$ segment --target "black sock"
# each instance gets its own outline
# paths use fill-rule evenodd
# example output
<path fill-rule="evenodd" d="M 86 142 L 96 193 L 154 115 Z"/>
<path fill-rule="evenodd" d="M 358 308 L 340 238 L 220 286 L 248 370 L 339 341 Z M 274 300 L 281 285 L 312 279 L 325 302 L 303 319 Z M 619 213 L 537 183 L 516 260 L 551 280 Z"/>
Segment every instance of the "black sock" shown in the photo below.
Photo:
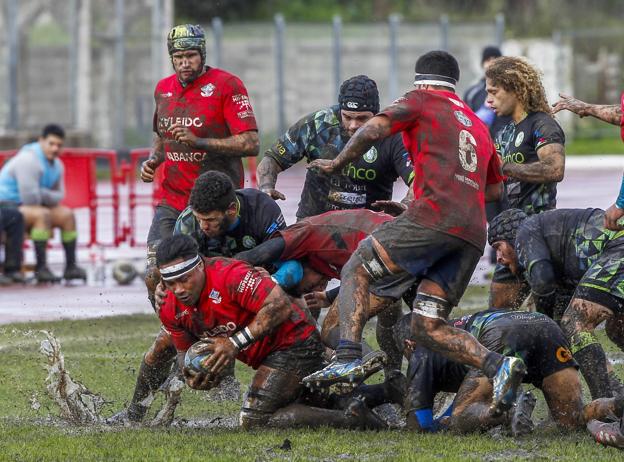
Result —
<path fill-rule="evenodd" d="M 486 376 L 486 377 L 491 378 L 495 376 L 500 366 L 504 360 L 504 356 L 498 353 L 494 352 L 489 352 L 486 356 L 482 370 Z"/>
<path fill-rule="evenodd" d="M 574 359 L 578 362 L 582 374 L 590 390 L 592 399 L 604 398 L 608 398 L 612 397 L 606 365 L 606 356 L 600 344 L 596 343 L 592 343 L 574 353 Z"/>
<path fill-rule="evenodd" d="M 76 265 L 76 241 L 75 239 L 63 243 L 65 253 L 66 267 L 68 268 Z"/>
<path fill-rule="evenodd" d="M 340 341 L 336 349 L 336 354 L 337 358 L 341 361 L 351 361 L 362 358 L 362 344 L 358 342 L 354 342 L 346 340 L 340 340 Z"/>
<path fill-rule="evenodd" d="M 47 263 L 47 240 L 33 240 L 36 258 L 36 270 L 42 269 L 42 268 L 46 267 Z"/>

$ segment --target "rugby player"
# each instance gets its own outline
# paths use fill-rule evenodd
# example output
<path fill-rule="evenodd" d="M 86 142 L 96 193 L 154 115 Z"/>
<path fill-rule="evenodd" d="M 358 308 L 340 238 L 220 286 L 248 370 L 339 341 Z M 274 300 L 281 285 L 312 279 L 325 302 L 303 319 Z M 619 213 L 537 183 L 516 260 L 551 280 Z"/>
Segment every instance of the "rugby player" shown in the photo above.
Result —
<path fill-rule="evenodd" d="M 622 127 L 620 133 L 624 142 L 624 120 L 622 116 L 624 104 L 624 92 L 619 105 L 604 105 L 590 104 L 579 100 L 568 95 L 560 94 L 561 99 L 553 105 L 553 114 L 563 110 L 567 110 L 579 115 L 581 117 L 591 116 L 608 123 Z M 624 216 L 624 179 L 623 179 L 618 197 L 614 203 L 605 211 L 605 227 L 610 230 L 616 231 L 624 229 L 624 225 L 618 224 L 618 220 Z"/>
<path fill-rule="evenodd" d="M 509 209 L 492 220 L 488 233 L 489 242 L 496 249 L 498 262 L 506 267 L 522 281 L 524 292 L 531 290 L 538 310 L 560 321 L 561 328 L 570 342 L 572 352 L 589 387 L 592 398 L 610 397 L 622 391 L 622 386 L 614 373 L 608 374 L 606 355 L 593 332 L 599 323 L 606 321 L 606 334 L 620 349 L 624 349 L 624 295 L 622 261 L 624 254 L 624 237 L 621 233 L 608 230 L 603 227 L 605 212 L 599 209 L 565 209 L 550 211 L 529 217 L 520 209 Z"/>
<path fill-rule="evenodd" d="M 189 206 L 179 217 L 175 225 L 174 234 L 190 235 L 198 244 L 200 253 L 204 256 L 231 256 L 235 253 L 252 247 L 267 240 L 277 231 L 285 227 L 285 221 L 279 206 L 265 194 L 255 189 L 243 189 L 235 190 L 231 180 L 226 174 L 216 171 L 206 171 L 198 177 L 190 193 Z M 149 408 L 141 404 L 146 397 L 164 383 L 168 376 L 175 357 L 175 349 L 168 331 L 161 330 L 142 360 L 131 402 L 127 408 L 109 419 L 108 423 L 140 422 Z M 158 313 L 164 294 L 164 287 L 161 282 L 156 289 L 155 309 Z M 222 385 L 236 392 L 239 385 L 232 376 L 233 369 Z"/>
<path fill-rule="evenodd" d="M 565 162 L 564 132 L 552 116 L 550 107 L 546 99 L 544 88 L 538 71 L 521 58 L 513 57 L 501 57 L 494 60 L 485 71 L 487 96 L 486 102 L 498 116 L 510 116 L 512 120 L 506 127 L 498 132 L 495 139 L 496 148 L 503 161 L 502 171 L 506 176 L 505 185 L 508 204 L 506 208 L 519 208 L 529 215 L 556 208 L 557 183 L 563 179 Z M 497 264 L 493 275 L 490 293 L 490 306 L 502 308 L 511 307 L 510 301 L 516 299 L 521 282 L 511 274 L 507 268 Z"/>
<path fill-rule="evenodd" d="M 378 227 L 369 238 L 363 240 L 342 270 L 338 304 L 340 320 L 340 341 L 336 350 L 336 360 L 326 368 L 305 378 L 306 383 L 325 384 L 358 376 L 361 365 L 361 335 L 369 310 L 369 283 L 393 275 L 399 277 L 407 273 L 421 280 L 413 307 L 413 332 L 419 342 L 458 361 L 483 370 L 487 377 L 494 380 L 494 407 L 498 413 L 511 406 L 525 369 L 521 360 L 489 351 L 468 333 L 448 326 L 446 319 L 463 294 L 484 248 L 486 236 L 484 201 L 499 199 L 502 189 L 502 178 L 499 159 L 486 127 L 454 92 L 459 76 L 459 67 L 454 57 L 447 52 L 434 51 L 421 56 L 416 63 L 415 88 L 362 126 L 354 135 L 337 158 L 312 161 L 309 167 L 329 173 L 338 171 L 350 161 L 364 154 L 374 142 L 401 131 L 415 169 L 414 199 L 399 217 Z"/>
<path fill-rule="evenodd" d="M 148 270 L 145 275 L 150 299 L 153 304 L 153 292 L 159 276 L 153 272 L 155 250 L 161 239 L 172 234 L 177 217 L 186 207 L 191 189 L 198 175 L 205 170 L 218 170 L 227 174 L 235 185 L 242 187 L 244 178 L 241 157 L 256 156 L 259 151 L 259 141 L 256 122 L 246 89 L 239 78 L 223 70 L 206 65 L 206 51 L 204 30 L 199 26 L 187 24 L 173 27 L 167 36 L 167 47 L 175 73 L 161 80 L 156 86 L 154 94 L 155 101 L 153 150 L 148 159 L 142 164 L 141 179 L 145 182 L 153 182 L 156 172 L 160 167 L 160 197 L 148 235 Z"/>
<path fill-rule="evenodd" d="M 278 175 L 304 158 L 309 162 L 316 159 L 334 159 L 356 130 L 379 111 L 379 96 L 376 83 L 365 75 L 358 75 L 343 82 L 340 88 L 338 104 L 309 114 L 298 121 L 272 146 L 267 150 L 257 169 L 259 188 L 275 199 L 285 199 L 284 195 L 275 188 Z M 333 175 L 323 175 L 308 169 L 296 215 L 298 220 L 332 210 L 341 210 L 359 208 L 372 208 L 376 201 L 391 199 L 393 185 L 399 176 L 409 186 L 413 178 L 413 171 L 399 134 L 374 144 L 361 159 L 355 160 Z M 412 195 L 408 192 L 405 201 Z"/>
<path fill-rule="evenodd" d="M 306 311 L 293 302 L 271 278 L 244 262 L 221 257 L 201 258 L 196 242 L 188 236 L 176 235 L 163 240 L 157 251 L 157 264 L 168 292 L 159 315 L 165 329 L 170 333 L 177 352 L 179 366 L 183 371 L 188 386 L 195 389 L 209 389 L 217 383 L 223 370 L 236 359 L 252 367 L 256 372 L 243 402 L 240 418 L 241 428 L 248 429 L 267 426 L 289 427 L 298 426 L 332 426 L 352 428 L 383 428 L 383 423 L 358 401 L 344 411 L 316 408 L 297 402 L 306 388 L 300 383 L 303 377 L 321 366 L 323 349 L 314 322 Z M 205 366 L 210 373 L 196 372 L 184 367 L 184 357 L 188 348 L 200 340 L 205 344 L 204 352 L 212 353 Z"/>
<path fill-rule="evenodd" d="M 522 358 L 527 367 L 527 373 L 523 381 L 540 389 L 543 393 L 552 417 L 559 426 L 569 429 L 583 428 L 590 419 L 604 418 L 609 415 L 622 415 L 622 399 L 598 399 L 584 406 L 578 367 L 570 352 L 567 340 L 558 325 L 546 315 L 540 313 L 502 310 L 489 310 L 449 321 L 455 327 L 469 331 L 485 346 L 492 350 Z M 516 408 L 510 415 L 492 416 L 489 407 L 492 391 L 492 384 L 481 372 L 451 361 L 439 354 L 410 341 L 410 319 L 405 317 L 397 324 L 396 339 L 400 345 L 407 344 L 406 353 L 409 359 L 408 384 L 404 405 L 409 429 L 420 431 L 434 431 L 446 427 L 463 433 L 483 430 L 500 424 L 510 424 L 513 436 L 530 431 L 533 427 L 530 418 L 536 399 L 529 393 L 522 394 Z M 457 393 L 450 410 L 444 413 L 452 417 L 445 424 L 444 420 L 433 419 L 432 410 L 435 395 L 441 391 Z"/>
<path fill-rule="evenodd" d="M 312 285 L 318 285 L 319 278 L 329 279 L 340 279 L 342 269 L 361 241 L 369 236 L 381 224 L 394 219 L 390 215 L 363 209 L 332 211 L 319 215 L 306 218 L 278 232 L 269 240 L 251 250 L 237 254 L 235 258 L 243 260 L 255 265 L 264 265 L 279 261 L 296 260 L 302 263 L 303 288 L 297 287 L 297 295 L 303 295 L 308 307 L 317 319 L 321 308 L 332 305 L 324 319 L 321 332 L 321 339 L 326 346 L 335 349 L 338 341 L 338 309 L 335 299 L 338 293 L 338 288 L 327 291 L 314 291 Z M 396 349 L 392 334 L 394 325 L 399 319 L 401 312 L 401 296 L 416 282 L 413 277 L 407 275 L 401 279 L 394 279 L 371 285 L 368 319 L 379 314 L 376 330 L 377 341 L 380 347 L 388 356 L 386 371 L 401 369 L 402 352 Z"/>

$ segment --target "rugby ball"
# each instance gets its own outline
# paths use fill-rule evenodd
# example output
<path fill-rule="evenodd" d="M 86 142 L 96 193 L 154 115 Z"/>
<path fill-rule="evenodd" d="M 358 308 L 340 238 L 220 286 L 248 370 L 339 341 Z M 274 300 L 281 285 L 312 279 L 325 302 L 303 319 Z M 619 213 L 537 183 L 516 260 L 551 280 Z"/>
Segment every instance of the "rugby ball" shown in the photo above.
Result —
<path fill-rule="evenodd" d="M 211 356 L 211 352 L 203 352 L 199 353 L 198 350 L 206 345 L 206 343 L 200 341 L 192 345 L 187 351 L 185 355 L 184 362 L 184 367 L 197 372 L 201 372 L 207 374 L 211 373 L 205 368 L 205 364 Z"/>
<path fill-rule="evenodd" d="M 136 269 L 132 262 L 125 260 L 119 260 L 114 263 L 112 270 L 112 275 L 116 282 L 120 285 L 128 285 L 132 283 L 138 274 Z"/>

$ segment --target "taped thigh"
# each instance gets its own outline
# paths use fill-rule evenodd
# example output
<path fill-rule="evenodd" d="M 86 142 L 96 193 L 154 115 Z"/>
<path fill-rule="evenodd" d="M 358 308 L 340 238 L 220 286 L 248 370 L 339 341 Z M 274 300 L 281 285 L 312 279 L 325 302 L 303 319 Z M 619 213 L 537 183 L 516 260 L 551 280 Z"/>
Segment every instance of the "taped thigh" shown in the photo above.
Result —
<path fill-rule="evenodd" d="M 365 269 L 370 276 L 372 281 L 376 281 L 393 274 L 387 267 L 374 246 L 371 235 L 365 239 L 361 241 L 355 253 L 361 261 Z"/>

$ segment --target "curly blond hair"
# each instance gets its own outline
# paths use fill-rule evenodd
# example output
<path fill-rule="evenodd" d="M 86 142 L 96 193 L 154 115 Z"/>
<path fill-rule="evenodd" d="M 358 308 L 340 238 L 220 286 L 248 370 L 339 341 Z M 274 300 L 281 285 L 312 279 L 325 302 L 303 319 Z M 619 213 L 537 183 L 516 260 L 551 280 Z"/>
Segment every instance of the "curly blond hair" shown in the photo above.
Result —
<path fill-rule="evenodd" d="M 544 87 L 541 78 L 541 73 L 522 58 L 505 56 L 494 59 L 484 74 L 489 79 L 494 86 L 500 87 L 509 92 L 513 92 L 524 107 L 527 112 L 542 112 L 553 115 L 547 100 Z"/>

